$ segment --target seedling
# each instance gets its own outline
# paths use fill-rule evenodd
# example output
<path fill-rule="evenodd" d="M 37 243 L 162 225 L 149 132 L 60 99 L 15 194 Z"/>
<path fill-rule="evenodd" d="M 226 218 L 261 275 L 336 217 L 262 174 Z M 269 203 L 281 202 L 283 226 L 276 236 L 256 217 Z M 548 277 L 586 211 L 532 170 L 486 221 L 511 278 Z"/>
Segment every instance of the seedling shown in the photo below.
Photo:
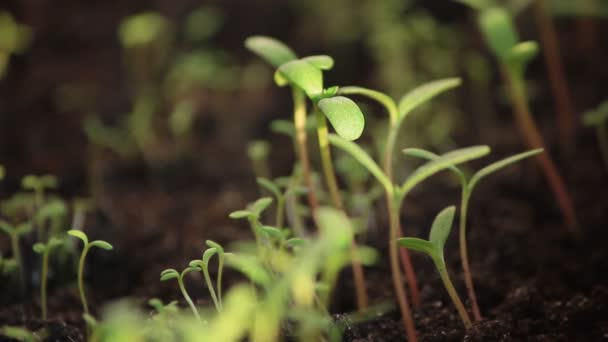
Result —
<path fill-rule="evenodd" d="M 223 247 L 214 241 L 208 240 L 205 242 L 209 247 L 203 254 L 200 260 L 192 260 L 189 264 L 189 266 L 201 271 L 204 277 L 206 284 L 218 313 L 223 311 L 222 294 L 222 277 L 224 264 L 226 255 L 230 255 L 230 253 L 225 253 Z M 216 282 L 216 291 L 214 289 L 209 272 L 209 261 L 216 253 L 218 256 L 218 272 Z"/>
<path fill-rule="evenodd" d="M 501 74 L 505 83 L 509 88 L 514 115 L 528 147 L 532 149 L 543 148 L 545 144 L 542 136 L 533 118 L 527 99 L 526 87 L 524 73 L 527 66 L 538 52 L 538 46 L 534 41 L 520 42 L 511 17 L 508 11 L 504 8 L 490 6 L 479 9 L 478 24 L 490 49 L 501 65 Z M 576 215 L 572 200 L 564 182 L 556 166 L 548 154 L 540 154 L 537 159 L 555 195 L 565 221 L 566 227 L 573 234 L 578 234 Z"/>
<path fill-rule="evenodd" d="M 417 168 L 401 185 L 393 184 L 388 177 L 366 152 L 353 142 L 347 141 L 335 135 L 330 135 L 329 140 L 332 144 L 345 151 L 366 168 L 382 185 L 389 199 L 390 217 L 389 252 L 394 287 L 409 341 L 417 341 L 415 328 L 408 302 L 404 289 L 399 267 L 397 238 L 399 238 L 399 215 L 402 204 L 407 195 L 415 186 L 436 173 L 455 165 L 487 155 L 491 150 L 486 146 L 477 146 L 460 149 L 447 153 L 436 159 L 428 162 Z"/>
<path fill-rule="evenodd" d="M 458 178 L 461 184 L 462 190 L 460 210 L 460 220 L 459 233 L 460 253 L 465 282 L 474 317 L 476 321 L 481 321 L 481 315 L 476 296 L 468 259 L 468 250 L 466 236 L 466 224 L 469 201 L 474 188 L 479 182 L 483 178 L 512 164 L 540 153 L 544 150 L 537 149 L 512 156 L 490 164 L 476 172 L 473 176 L 467 177 L 464 172 L 455 166 L 449 168 Z M 435 154 L 419 149 L 405 149 L 405 154 L 422 158 L 429 160 L 434 160 L 440 157 Z"/>
<path fill-rule="evenodd" d="M 472 327 L 472 323 L 465 308 L 456 291 L 449 277 L 446 264 L 444 258 L 444 246 L 451 230 L 455 211 L 455 206 L 450 206 L 439 213 L 435 219 L 432 225 L 428 241 L 423 239 L 408 237 L 398 239 L 399 245 L 428 255 L 433 261 L 438 272 L 451 299 L 456 307 L 459 314 L 467 330 Z"/>
<path fill-rule="evenodd" d="M 260 187 L 264 188 L 274 196 L 276 201 L 276 212 L 275 227 L 283 227 L 284 225 L 285 198 L 284 194 L 280 190 L 278 186 L 274 183 L 266 178 L 258 177 L 256 181 Z"/>
<path fill-rule="evenodd" d="M 596 110 L 589 111 L 584 114 L 583 118 L 583 122 L 586 126 L 591 127 L 595 127 L 600 150 L 603 159 L 608 172 L 608 101 L 606 101 L 600 104 Z"/>
<path fill-rule="evenodd" d="M 394 173 L 394 166 L 393 159 L 395 151 L 395 147 L 400 130 L 405 119 L 412 111 L 433 98 L 446 91 L 454 88 L 460 85 L 460 79 L 454 78 L 448 78 L 430 82 L 417 87 L 407 93 L 399 100 L 398 104 L 389 96 L 381 92 L 367 88 L 352 86 L 340 88 L 337 94 L 353 95 L 357 95 L 365 97 L 377 102 L 383 106 L 388 114 L 389 120 L 388 135 L 385 142 L 384 149 L 384 154 L 382 162 L 383 171 L 392 185 L 395 183 L 393 175 Z M 413 302 L 416 306 L 420 304 L 420 299 L 415 272 L 412 264 L 406 249 L 401 249 L 401 258 L 411 292 Z M 392 216 L 391 209 L 391 204 L 393 200 L 388 192 L 385 192 L 387 204 L 388 216 Z M 401 225 L 397 222 L 398 226 L 391 228 L 391 232 L 395 228 L 399 236 L 403 236 Z"/>
<path fill-rule="evenodd" d="M 255 237 L 256 243 L 259 249 L 263 248 L 260 229 L 262 225 L 260 221 L 261 215 L 264 210 L 272 203 L 272 198 L 268 197 L 263 197 L 248 206 L 247 210 L 238 210 L 233 212 L 229 214 L 229 217 L 233 219 L 241 219 L 246 218 L 249 222 L 253 233 Z"/>
<path fill-rule="evenodd" d="M 63 240 L 55 237 L 51 237 L 47 243 L 43 243 L 39 242 L 34 245 L 33 248 L 34 251 L 42 256 L 42 260 L 41 285 L 41 315 L 43 321 L 47 319 L 47 293 L 48 271 L 49 255 L 52 249 L 62 244 Z"/>
<path fill-rule="evenodd" d="M 39 208 L 34 217 L 39 236 L 39 241 L 46 241 L 47 236 L 55 236 L 61 233 L 62 224 L 67 212 L 66 206 L 63 200 L 59 199 L 54 199 L 46 202 Z"/>
<path fill-rule="evenodd" d="M 200 321 L 200 317 L 198 311 L 188 293 L 184 285 L 183 279 L 186 274 L 192 271 L 196 271 L 198 269 L 195 267 L 187 267 L 180 273 L 174 269 L 167 269 L 161 272 L 160 277 L 160 281 L 166 281 L 172 279 L 177 279 L 180 290 L 184 298 L 190 307 L 195 317 Z"/>
<path fill-rule="evenodd" d="M 25 273 L 23 261 L 20 247 L 20 243 L 19 238 L 31 232 L 32 228 L 31 222 L 26 222 L 15 225 L 12 225 L 4 221 L 0 221 L 0 229 L 8 235 L 10 239 L 13 257 L 19 270 L 19 282 L 21 286 L 21 293 L 24 293 L 26 285 L 25 280 Z"/>
<path fill-rule="evenodd" d="M 70 235 L 79 239 L 83 242 L 83 249 L 79 260 L 78 271 L 78 285 L 80 297 L 81 302 L 83 306 L 84 314 L 90 315 L 86 297 L 85 293 L 84 282 L 84 266 L 86 257 L 89 251 L 93 247 L 97 247 L 106 250 L 112 250 L 113 248 L 111 244 L 105 241 L 101 240 L 97 240 L 89 242 L 87 235 L 82 231 L 73 229 L 66 232 Z"/>

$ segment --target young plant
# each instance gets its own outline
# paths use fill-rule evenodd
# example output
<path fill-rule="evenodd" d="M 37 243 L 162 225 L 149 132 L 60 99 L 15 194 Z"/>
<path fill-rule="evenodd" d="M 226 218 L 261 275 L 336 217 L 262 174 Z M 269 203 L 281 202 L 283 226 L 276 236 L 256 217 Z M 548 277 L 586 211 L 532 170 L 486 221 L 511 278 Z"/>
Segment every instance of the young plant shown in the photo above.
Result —
<path fill-rule="evenodd" d="M 255 238 L 256 244 L 258 248 L 258 254 L 264 249 L 261 233 L 261 229 L 262 225 L 260 221 L 262 212 L 272 203 L 272 198 L 268 197 L 263 197 L 250 204 L 246 210 L 238 210 L 233 212 L 229 214 L 229 217 L 233 219 L 244 219 L 244 218 L 248 220 Z"/>
<path fill-rule="evenodd" d="M 20 247 L 20 243 L 19 238 L 31 232 L 32 228 L 31 222 L 26 222 L 15 225 L 12 225 L 4 221 L 0 221 L 0 229 L 8 235 L 10 239 L 13 256 L 13 258 L 19 271 L 18 275 L 22 295 L 25 291 L 26 283 L 24 265 Z"/>
<path fill-rule="evenodd" d="M 387 112 L 389 119 L 388 135 L 384 144 L 384 153 L 382 163 L 383 171 L 391 184 L 395 184 L 394 177 L 394 166 L 393 159 L 395 152 L 395 147 L 400 130 L 405 119 L 412 111 L 433 98 L 446 91 L 454 88 L 460 85 L 461 81 L 457 78 L 447 78 L 429 82 L 417 87 L 407 93 L 399 100 L 398 104 L 389 96 L 381 92 L 366 88 L 354 86 L 343 87 L 339 89 L 338 94 L 363 96 L 377 102 L 383 106 Z M 420 305 L 420 297 L 415 272 L 408 253 L 406 249 L 400 249 L 402 264 L 405 270 L 414 305 Z M 391 211 L 391 204 L 393 200 L 388 192 L 386 192 L 387 209 L 389 218 L 392 214 Z M 396 230 L 399 236 L 403 236 L 401 225 L 397 222 L 398 226 Z"/>
<path fill-rule="evenodd" d="M 469 201 L 474 188 L 479 182 L 483 178 L 512 164 L 540 153 L 544 150 L 538 149 L 521 153 L 495 162 L 479 170 L 472 177 L 467 177 L 464 172 L 455 166 L 448 168 L 458 177 L 462 189 L 460 211 L 459 241 L 460 245 L 460 253 L 464 276 L 465 283 L 472 309 L 474 318 L 477 322 L 481 320 L 481 315 L 476 296 L 468 259 L 468 250 L 466 236 L 466 226 Z M 405 149 L 405 154 L 429 160 L 436 160 L 439 156 L 430 152 L 419 149 Z"/>
<path fill-rule="evenodd" d="M 209 247 L 202 255 L 201 259 L 190 261 L 189 265 L 190 267 L 201 271 L 203 275 L 216 309 L 218 313 L 221 313 L 223 309 L 222 298 L 222 277 L 224 264 L 226 255 L 230 255 L 229 253 L 225 253 L 223 247 L 214 241 L 208 240 L 205 242 Z M 216 288 L 215 290 L 209 272 L 209 262 L 214 255 L 218 254 L 218 272 L 216 282 Z"/>
<path fill-rule="evenodd" d="M 268 179 L 260 177 L 259 176 L 256 180 L 259 186 L 263 188 L 274 195 L 276 202 L 276 213 L 275 226 L 279 228 L 283 227 L 284 225 L 285 198 L 285 195 L 281 191 L 277 185 Z"/>
<path fill-rule="evenodd" d="M 22 187 L 26 190 L 31 190 L 34 195 L 34 200 L 35 210 L 41 210 L 45 203 L 45 191 L 48 189 L 53 189 L 57 188 L 57 177 L 50 175 L 35 176 L 37 175 L 27 175 L 22 178 Z M 35 222 L 38 242 L 44 241 L 43 230 L 43 225 L 36 221 Z"/>
<path fill-rule="evenodd" d="M 47 293 L 48 271 L 49 255 L 52 249 L 60 245 L 64 242 L 63 240 L 55 237 L 51 237 L 47 243 L 43 243 L 39 242 L 34 245 L 33 248 L 34 251 L 42 256 L 41 267 L 41 290 L 40 294 L 41 300 L 41 316 L 43 321 L 47 319 Z"/>
<path fill-rule="evenodd" d="M 432 225 L 428 241 L 423 239 L 408 237 L 398 239 L 399 245 L 426 254 L 432 259 L 444 285 L 460 316 L 467 330 L 472 327 L 472 323 L 467 312 L 454 287 L 452 282 L 449 277 L 444 257 L 444 249 L 445 243 L 450 233 L 454 217 L 455 210 L 455 206 L 450 206 L 439 213 L 435 219 Z"/>
<path fill-rule="evenodd" d="M 399 266 L 397 241 L 399 237 L 399 215 L 403 202 L 407 195 L 415 186 L 436 173 L 455 165 L 487 155 L 491 150 L 486 146 L 477 146 L 460 149 L 444 154 L 432 161 L 426 163 L 419 167 L 400 185 L 392 183 L 388 177 L 366 152 L 356 144 L 331 134 L 329 138 L 330 143 L 347 152 L 356 160 L 369 170 L 372 175 L 380 182 L 390 200 L 389 204 L 390 212 L 389 253 L 394 288 L 397 298 L 408 337 L 408 341 L 417 341 L 416 332 L 406 294 L 403 287 L 403 283 Z"/>
<path fill-rule="evenodd" d="M 607 170 L 608 172 L 608 101 L 605 101 L 597 107 L 597 109 L 586 112 L 583 117 L 583 122 L 585 126 L 591 127 L 595 127 L 597 137 L 601 154 Z"/>
<path fill-rule="evenodd" d="M 113 248 L 111 244 L 105 241 L 101 240 L 97 240 L 89 242 L 87 235 L 82 231 L 73 229 L 66 232 L 70 235 L 79 239 L 83 242 L 83 249 L 79 259 L 78 272 L 78 285 L 80 297 L 81 302 L 83 306 L 84 314 L 90 315 L 86 297 L 85 293 L 84 282 L 84 266 L 87 254 L 92 247 L 97 247 L 106 250 L 112 250 Z"/>
<path fill-rule="evenodd" d="M 166 269 L 160 273 L 160 281 L 166 281 L 172 279 L 177 279 L 180 290 L 184 298 L 190 307 L 195 317 L 200 321 L 200 317 L 197 309 L 189 295 L 184 285 L 183 279 L 186 274 L 192 271 L 196 271 L 198 269 L 195 267 L 191 267 L 191 266 L 184 269 L 181 273 L 174 269 Z"/>
<path fill-rule="evenodd" d="M 511 17 L 508 11 L 504 8 L 490 6 L 478 8 L 479 12 L 478 23 L 487 44 L 501 65 L 501 75 L 510 92 L 514 114 L 517 122 L 527 144 L 530 149 L 544 148 L 545 144 L 542 136 L 534 120 L 528 103 L 524 73 L 527 66 L 538 52 L 538 45 L 533 41 L 520 42 Z M 579 234 L 575 210 L 567 188 L 555 164 L 548 154 L 544 153 L 536 157 L 555 196 L 565 221 L 566 227 L 572 234 Z"/>

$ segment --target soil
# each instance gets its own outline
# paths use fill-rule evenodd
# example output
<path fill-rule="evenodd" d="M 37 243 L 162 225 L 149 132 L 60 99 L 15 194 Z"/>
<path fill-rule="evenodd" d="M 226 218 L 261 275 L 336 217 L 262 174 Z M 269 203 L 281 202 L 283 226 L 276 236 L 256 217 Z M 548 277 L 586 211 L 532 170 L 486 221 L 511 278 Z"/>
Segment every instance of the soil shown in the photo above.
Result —
<path fill-rule="evenodd" d="M 52 102 L 54 83 L 75 81 L 75 75 L 95 88 L 96 103 L 107 112 L 122 112 L 129 100 L 121 95 L 120 56 L 114 35 L 90 26 L 72 40 L 64 40 L 84 22 L 116 26 L 118 18 L 144 7 L 143 2 L 114 7 L 97 4 L 97 12 L 82 7 L 78 1 L 64 1 L 67 8 L 81 16 L 63 21 L 62 11 L 51 5 L 46 10 L 55 11 L 41 17 L 33 1 L 11 2 L 8 7 L 19 13 L 34 13 L 26 18 L 41 32 L 30 54 L 15 59 L 7 77 L 0 82 L 0 102 L 9 114 L 0 116 L 0 160 L 11 173 L 0 189 L 2 195 L 16 191 L 20 174 L 51 172 L 59 176 L 63 196 L 87 195 L 87 163 L 93 163 L 101 190 L 97 195 L 98 209 L 87 217 L 89 236 L 114 242 L 115 252 L 92 251 L 87 266 L 88 297 L 94 312 L 108 301 L 129 295 L 142 303 L 153 297 L 169 300 L 178 299 L 174 284 L 159 283 L 160 270 L 181 265 L 200 254 L 207 238 L 223 243 L 250 237 L 246 226 L 226 218 L 229 212 L 242 208 L 258 194 L 244 149 L 247 141 L 264 134 L 272 110 L 289 107 L 273 88 L 264 92 L 262 98 L 244 95 L 239 102 L 220 95 L 198 120 L 196 130 L 207 134 L 193 138 L 192 150 L 197 152 L 150 167 L 142 161 L 125 161 L 107 152 L 89 153 L 79 122 L 86 113 L 81 111 L 60 111 Z M 608 341 L 608 231 L 606 226 L 608 175 L 602 166 L 593 132 L 580 128 L 574 153 L 556 160 L 569 185 L 577 208 L 580 236 L 574 239 L 564 228 L 550 192 L 533 162 L 520 163 L 484 180 L 473 195 L 469 213 L 468 237 L 471 265 L 483 319 L 466 332 L 429 259 L 413 253 L 423 303 L 412 310 L 421 341 Z M 50 284 L 49 320 L 42 323 L 36 290 L 23 301 L 3 290 L 0 312 L 0 325 L 25 326 L 33 331 L 45 326 L 50 333 L 46 341 L 86 341 L 78 293 L 73 283 Z M 395 341 L 406 340 L 399 314 L 395 309 L 388 260 L 382 258 L 377 266 L 366 268 L 369 295 L 377 303 L 390 303 L 393 308 L 364 321 L 353 322 L 347 314 L 354 309 L 351 273 L 343 272 L 333 307 L 337 323 L 346 326 L 344 341 Z M 442 207 L 459 202 L 459 191 L 448 174 L 429 180 L 406 200 L 401 220 L 407 235 L 425 237 L 433 217 Z M 492 141 L 479 141 L 467 132 L 456 132 L 454 139 L 460 147 L 482 143 L 493 147 L 493 155 L 475 166 L 524 150 L 506 107 L 501 105 L 505 115 L 496 126 L 485 128 Z M 558 149 L 550 111 L 539 110 L 553 105 L 544 93 L 534 104 L 554 158 Z M 459 293 L 465 298 L 455 231 L 445 253 L 450 273 Z M 364 243 L 379 249 L 381 256 L 387 256 L 383 205 L 378 206 L 377 229 L 368 234 Z M 221 36 L 232 48 L 251 32 L 279 30 L 248 18 L 249 30 L 230 29 Z M 291 163 L 290 148 L 282 138 L 273 138 L 279 147 L 273 168 L 277 174 L 285 173 Z M 572 77 L 572 84 L 606 84 L 607 70 L 593 75 L 584 69 Z M 574 89 L 580 106 L 596 102 L 602 94 L 588 86 Z M 187 284 L 191 294 L 201 304 L 211 303 L 198 278 Z M 235 126 L 229 124 L 226 113 L 252 112 Z M 570 71 L 589 62 L 567 55 Z M 171 13 L 180 12 L 167 1 L 159 1 L 159 7 Z M 239 281 L 238 275 L 227 273 L 227 284 Z M 542 75 L 542 66 L 533 66 L 532 76 Z M 1 250 L 8 250 L 5 240 L 0 240 Z M 182 7 L 187 9 L 194 1 L 184 1 Z M 232 9 L 238 1 L 224 6 Z"/>

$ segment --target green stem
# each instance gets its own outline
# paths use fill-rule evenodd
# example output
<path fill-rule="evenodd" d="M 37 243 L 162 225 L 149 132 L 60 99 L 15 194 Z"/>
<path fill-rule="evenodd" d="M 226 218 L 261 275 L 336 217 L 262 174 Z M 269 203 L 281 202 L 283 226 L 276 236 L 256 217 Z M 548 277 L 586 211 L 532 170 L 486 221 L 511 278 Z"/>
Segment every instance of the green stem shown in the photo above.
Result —
<path fill-rule="evenodd" d="M 464 279 L 475 321 L 481 321 L 481 315 L 477 300 L 468 257 L 468 250 L 466 236 L 466 225 L 468 206 L 470 196 L 470 192 L 464 187 L 463 187 L 461 200 L 459 236 L 461 263 L 462 263 Z"/>
<path fill-rule="evenodd" d="M 220 305 L 213 286 L 209 273 L 207 268 L 206 268 L 202 270 L 203 272 L 204 278 L 215 306 L 217 311 L 221 313 L 222 309 Z"/>
<path fill-rule="evenodd" d="M 218 300 L 220 308 L 223 309 L 222 292 L 222 280 L 224 261 L 224 256 L 223 254 L 218 256 L 218 267 L 217 284 L 216 282 L 217 290 Z"/>
<path fill-rule="evenodd" d="M 84 265 L 87 254 L 89 250 L 89 245 L 85 245 L 83 251 L 79 260 L 78 273 L 78 285 L 80 298 L 83 308 L 85 314 L 89 314 L 89 311 L 86 297 L 85 292 L 83 279 L 84 271 Z"/>
<path fill-rule="evenodd" d="M 48 267 L 49 251 L 50 247 L 48 245 L 43 254 L 42 261 L 41 284 L 41 307 L 42 313 L 41 313 L 43 321 L 47 319 L 47 283 Z"/>
<path fill-rule="evenodd" d="M 279 196 L 277 199 L 276 214 L 276 227 L 280 229 L 283 228 L 284 224 L 284 217 L 285 203 L 285 199 L 283 196 Z"/>
<path fill-rule="evenodd" d="M 602 152 L 602 157 L 606 166 L 606 167 L 608 171 L 608 128 L 605 123 L 597 126 L 596 131 L 599 143 L 601 154 Z"/>
<path fill-rule="evenodd" d="M 15 260 L 19 269 L 19 281 L 21 288 L 20 292 L 22 296 L 25 294 L 25 289 L 26 285 L 25 278 L 25 273 L 23 261 L 21 251 L 20 249 L 19 236 L 16 232 L 10 234 L 11 238 L 11 243 Z"/>
<path fill-rule="evenodd" d="M 440 258 L 434 259 L 435 264 L 438 271 L 446 289 L 458 312 L 467 330 L 472 327 L 472 323 L 466 311 L 464 306 L 457 293 L 449 277 L 444 260 L 442 255 Z"/>
<path fill-rule="evenodd" d="M 303 91 L 293 87 L 292 92 L 294 104 L 294 123 L 299 160 L 301 165 L 304 181 L 308 190 L 307 195 L 310 208 L 313 214 L 318 206 L 318 202 L 313 184 L 311 175 L 308 151 L 306 129 L 306 108 L 305 95 Z"/>
<path fill-rule="evenodd" d="M 200 317 L 198 312 L 184 285 L 183 280 L 183 275 L 178 276 L 178 284 L 181 292 L 183 296 L 193 312 L 194 316 L 195 315 L 196 319 L 200 321 Z"/>
<path fill-rule="evenodd" d="M 389 246 L 389 253 L 393 284 L 399 305 L 405 329 L 409 342 L 413 342 L 417 341 L 417 336 L 415 327 L 405 291 L 400 269 L 399 264 L 397 239 L 399 238 L 399 215 L 401 199 L 393 195 L 390 202 L 390 223 Z"/>
<path fill-rule="evenodd" d="M 539 130 L 534 121 L 528 104 L 523 76 L 518 74 L 504 65 L 501 71 L 506 84 L 508 84 L 512 101 L 512 105 L 517 122 L 527 144 L 530 149 L 544 148 L 545 144 Z M 555 196 L 566 224 L 566 228 L 570 230 L 573 235 L 577 236 L 581 233 L 578 228 L 575 210 L 571 198 L 564 182 L 557 168 L 548 153 L 541 153 L 536 158 Z"/>

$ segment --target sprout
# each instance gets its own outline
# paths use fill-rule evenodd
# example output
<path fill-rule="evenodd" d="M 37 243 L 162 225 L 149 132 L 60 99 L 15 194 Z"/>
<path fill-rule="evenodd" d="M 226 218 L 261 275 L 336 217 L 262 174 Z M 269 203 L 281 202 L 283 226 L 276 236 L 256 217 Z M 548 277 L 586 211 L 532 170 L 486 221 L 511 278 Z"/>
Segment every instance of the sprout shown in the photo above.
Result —
<path fill-rule="evenodd" d="M 89 251 L 93 247 L 100 248 L 106 250 L 112 250 L 113 248 L 111 244 L 105 241 L 101 240 L 97 240 L 89 242 L 87 235 L 82 231 L 73 229 L 66 232 L 70 235 L 81 240 L 83 243 L 83 249 L 79 260 L 78 271 L 78 285 L 81 303 L 83 304 L 84 314 L 90 315 L 85 293 L 83 278 L 84 276 L 84 266 L 86 257 Z"/>
<path fill-rule="evenodd" d="M 221 313 L 223 308 L 222 301 L 222 293 L 221 288 L 223 268 L 226 254 L 221 246 L 217 243 L 208 239 L 206 243 L 209 247 L 202 255 L 201 259 L 190 261 L 189 266 L 194 269 L 201 271 L 204 277 L 207 286 L 217 311 Z M 218 273 L 216 282 L 217 290 L 217 295 L 213 285 L 209 272 L 209 261 L 216 253 L 218 256 Z"/>
<path fill-rule="evenodd" d="M 41 285 L 41 312 L 42 320 L 47 320 L 47 282 L 49 255 L 52 249 L 60 245 L 64 242 L 63 240 L 55 237 L 51 237 L 49 241 L 45 244 L 40 242 L 36 243 L 33 247 L 34 251 L 42 256 L 42 260 Z"/>
<path fill-rule="evenodd" d="M 457 309 L 466 329 L 470 329 L 472 324 L 467 312 L 454 287 L 449 277 L 446 264 L 444 258 L 444 246 L 451 230 L 455 211 L 455 207 L 451 206 L 440 212 L 435 219 L 432 225 L 428 241 L 423 239 L 407 237 L 398 239 L 399 245 L 428 255 L 432 259 L 449 295 Z"/>
<path fill-rule="evenodd" d="M 187 267 L 180 273 L 174 269 L 166 269 L 160 273 L 160 281 L 166 281 L 172 279 L 177 279 L 180 290 L 183 296 L 190 307 L 193 313 L 197 320 L 201 320 L 198 311 L 188 293 L 184 285 L 183 279 L 186 274 L 192 271 L 196 271 L 198 269 L 194 267 Z"/>
<path fill-rule="evenodd" d="M 11 246 L 13 254 L 13 258 L 19 271 L 19 282 L 21 286 L 21 293 L 24 293 L 26 284 L 25 283 L 25 273 L 23 261 L 21 252 L 19 238 L 31 232 L 32 228 L 31 222 L 27 222 L 21 223 L 17 225 L 12 225 L 4 221 L 0 221 L 0 230 L 6 233 L 9 237 L 11 242 Z"/>
<path fill-rule="evenodd" d="M 284 227 L 285 196 L 280 190 L 278 186 L 274 183 L 266 178 L 258 177 L 256 180 L 259 186 L 263 188 L 272 193 L 275 198 L 277 204 L 276 207 L 276 212 L 275 227 Z"/>

